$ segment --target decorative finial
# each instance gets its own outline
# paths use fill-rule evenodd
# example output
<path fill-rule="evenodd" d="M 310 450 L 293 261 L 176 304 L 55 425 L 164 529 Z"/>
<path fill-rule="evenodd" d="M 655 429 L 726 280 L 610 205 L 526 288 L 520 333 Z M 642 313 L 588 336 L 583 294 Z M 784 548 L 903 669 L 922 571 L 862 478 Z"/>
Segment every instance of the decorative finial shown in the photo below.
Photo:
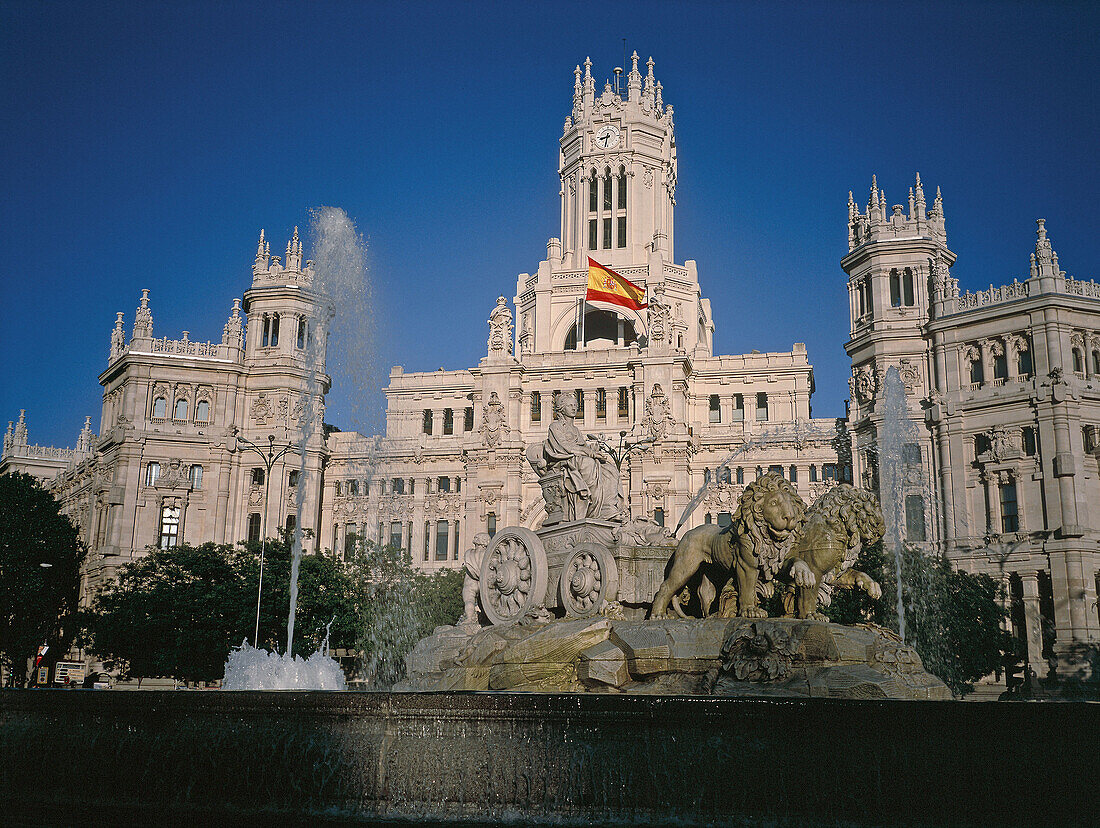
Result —
<path fill-rule="evenodd" d="M 584 64 L 585 70 L 585 79 L 587 80 L 591 78 L 591 69 L 592 63 L 590 57 L 586 57 Z"/>
<path fill-rule="evenodd" d="M 877 176 L 873 174 L 871 183 L 869 200 L 868 205 L 869 212 L 873 208 L 878 206 L 878 195 Z"/>
<path fill-rule="evenodd" d="M 1047 235 L 1045 225 L 1045 218 L 1040 218 L 1036 220 L 1038 225 L 1037 232 L 1038 242 L 1041 243 L 1047 240 Z"/>
<path fill-rule="evenodd" d="M 632 72 L 638 72 L 638 66 L 639 56 L 636 50 L 632 54 L 631 58 L 632 62 Z"/>
<path fill-rule="evenodd" d="M 656 82 L 655 102 L 655 106 L 658 112 L 663 108 L 662 89 L 662 85 L 660 81 Z"/>
<path fill-rule="evenodd" d="M 258 260 L 262 259 L 265 254 L 265 234 L 264 229 L 261 229 L 260 233 L 256 258 Z"/>

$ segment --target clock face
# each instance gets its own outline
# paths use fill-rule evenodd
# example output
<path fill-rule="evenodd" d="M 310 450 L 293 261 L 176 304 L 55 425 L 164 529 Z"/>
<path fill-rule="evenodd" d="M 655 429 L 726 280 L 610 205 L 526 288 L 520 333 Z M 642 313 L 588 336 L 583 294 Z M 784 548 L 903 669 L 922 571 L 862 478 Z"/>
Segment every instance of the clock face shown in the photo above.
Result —
<path fill-rule="evenodd" d="M 605 149 L 611 149 L 618 145 L 620 138 L 620 131 L 615 125 L 608 125 L 601 128 L 595 135 L 595 143 L 598 148 Z"/>

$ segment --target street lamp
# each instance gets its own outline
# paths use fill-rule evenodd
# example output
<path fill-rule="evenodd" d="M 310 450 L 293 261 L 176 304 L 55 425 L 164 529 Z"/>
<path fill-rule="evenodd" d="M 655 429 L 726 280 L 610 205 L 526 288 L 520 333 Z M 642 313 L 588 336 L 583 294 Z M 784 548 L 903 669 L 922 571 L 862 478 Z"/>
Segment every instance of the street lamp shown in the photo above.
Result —
<path fill-rule="evenodd" d="M 275 438 L 274 434 L 269 434 L 266 452 L 261 446 L 246 438 L 237 436 L 237 444 L 243 444 L 244 450 L 255 452 L 265 464 L 265 489 L 263 519 L 261 534 L 261 554 L 255 628 L 253 646 L 258 648 L 258 633 L 262 592 L 263 571 L 265 558 L 271 471 L 274 464 L 294 447 L 289 443 L 276 452 L 275 445 Z"/>

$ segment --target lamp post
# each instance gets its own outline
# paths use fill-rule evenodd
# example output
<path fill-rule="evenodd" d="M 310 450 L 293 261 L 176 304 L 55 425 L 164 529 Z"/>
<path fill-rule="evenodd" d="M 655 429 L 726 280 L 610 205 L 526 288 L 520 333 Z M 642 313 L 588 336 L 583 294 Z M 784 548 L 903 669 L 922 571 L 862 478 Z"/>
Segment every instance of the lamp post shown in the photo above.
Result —
<path fill-rule="evenodd" d="M 237 443 L 243 445 L 244 450 L 255 452 L 265 464 L 265 489 L 263 519 L 261 534 L 261 554 L 255 628 L 253 646 L 258 648 L 258 633 L 262 592 L 263 573 L 266 549 L 267 526 L 271 475 L 271 470 L 274 464 L 294 447 L 290 443 L 276 451 L 274 434 L 269 434 L 266 452 L 261 446 L 246 438 L 237 436 Z"/>
<path fill-rule="evenodd" d="M 655 442 L 653 439 L 647 438 L 633 442 L 627 443 L 626 439 L 628 432 L 624 430 L 619 432 L 619 443 L 617 449 L 613 448 L 602 438 L 597 438 L 597 443 L 614 461 L 620 473 L 622 464 L 631 453 L 637 450 L 642 450 Z"/>

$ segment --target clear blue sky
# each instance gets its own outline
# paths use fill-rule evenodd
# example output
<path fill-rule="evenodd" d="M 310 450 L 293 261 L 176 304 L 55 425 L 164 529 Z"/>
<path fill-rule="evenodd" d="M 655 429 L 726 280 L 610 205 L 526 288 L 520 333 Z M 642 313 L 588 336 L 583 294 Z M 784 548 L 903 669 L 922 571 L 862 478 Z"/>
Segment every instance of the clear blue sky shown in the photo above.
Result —
<path fill-rule="evenodd" d="M 1008 3 L 400 3 L 46 3 L 5 0 L 0 6 L 0 207 L 4 257 L 0 333 L 2 422 L 27 408 L 33 442 L 71 446 L 86 413 L 99 427 L 100 387 L 115 311 L 125 311 L 128 334 L 141 288 L 150 288 L 157 336 L 217 339 L 234 297 L 245 291 L 260 227 L 280 255 L 294 224 L 307 225 L 310 207 L 343 206 L 367 238 L 379 344 L 375 366 L 336 370 L 327 418 L 339 427 L 372 430 L 383 422 L 381 389 L 392 363 L 414 370 L 470 367 L 485 353 L 486 317 L 498 294 L 514 295 L 516 273 L 534 271 L 558 225 L 557 139 L 571 106 L 572 68 L 591 54 L 599 83 L 622 61 L 622 45 L 654 58 L 666 101 L 675 107 L 679 150 L 677 259 L 696 258 L 703 290 L 713 301 L 716 352 L 784 350 L 804 340 L 816 371 L 815 415 L 842 416 L 847 395 L 847 296 L 839 260 L 846 251 L 846 204 L 849 188 L 863 204 L 873 171 L 891 203 L 903 203 L 916 170 L 931 194 L 941 185 L 956 274 L 967 289 L 1026 277 L 1037 217 L 1044 216 L 1063 268 L 1081 279 L 1100 272 L 1095 226 L 1100 126 L 1098 4 Z"/>

